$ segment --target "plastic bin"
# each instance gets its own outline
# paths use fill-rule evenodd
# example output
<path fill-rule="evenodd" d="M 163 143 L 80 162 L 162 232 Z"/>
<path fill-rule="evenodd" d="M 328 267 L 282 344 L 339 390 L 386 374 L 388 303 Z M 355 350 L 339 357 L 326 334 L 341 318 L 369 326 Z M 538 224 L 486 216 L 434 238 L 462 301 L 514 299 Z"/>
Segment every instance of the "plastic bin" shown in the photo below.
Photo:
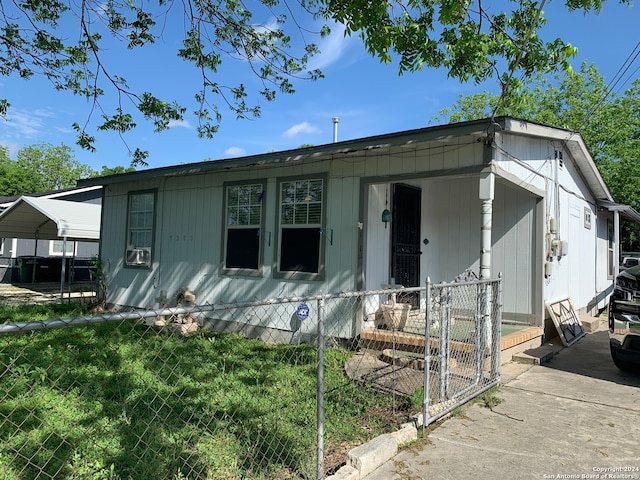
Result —
<path fill-rule="evenodd" d="M 33 280 L 33 271 L 36 259 L 37 261 L 39 257 L 18 257 L 19 277 L 19 283 L 31 283 Z"/>

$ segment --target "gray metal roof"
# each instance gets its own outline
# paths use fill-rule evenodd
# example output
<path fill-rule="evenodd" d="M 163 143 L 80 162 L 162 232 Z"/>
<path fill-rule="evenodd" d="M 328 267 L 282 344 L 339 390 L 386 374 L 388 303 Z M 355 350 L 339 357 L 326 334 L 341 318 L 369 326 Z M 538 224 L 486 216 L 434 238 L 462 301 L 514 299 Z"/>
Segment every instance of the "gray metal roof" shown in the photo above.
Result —
<path fill-rule="evenodd" d="M 44 198 L 38 198 L 22 196 L 0 215 L 0 237 L 7 238 L 39 239 L 52 240 L 67 238 L 71 240 L 98 241 L 100 237 L 100 228 L 101 206 L 99 205 Z"/>
<path fill-rule="evenodd" d="M 258 168 L 293 163 L 312 163 L 342 156 L 375 151 L 385 152 L 394 147 L 400 147 L 427 142 L 443 142 L 465 136 L 487 138 L 495 132 L 499 132 L 552 139 L 563 143 L 571 153 L 574 158 L 580 173 L 596 198 L 613 202 L 612 195 L 600 174 L 580 134 L 576 132 L 511 117 L 496 117 L 478 120 L 435 126 L 333 143 L 324 145 L 229 159 L 214 160 L 143 170 L 115 175 L 79 180 L 77 186 L 105 185 L 167 177 L 194 175 L 212 172 Z"/>
<path fill-rule="evenodd" d="M 621 217 L 629 221 L 640 225 L 640 213 L 636 211 L 632 206 L 626 205 L 613 202 L 604 201 L 600 200 L 597 205 L 608 210 L 608 211 L 615 212 L 615 211 L 619 212 Z"/>

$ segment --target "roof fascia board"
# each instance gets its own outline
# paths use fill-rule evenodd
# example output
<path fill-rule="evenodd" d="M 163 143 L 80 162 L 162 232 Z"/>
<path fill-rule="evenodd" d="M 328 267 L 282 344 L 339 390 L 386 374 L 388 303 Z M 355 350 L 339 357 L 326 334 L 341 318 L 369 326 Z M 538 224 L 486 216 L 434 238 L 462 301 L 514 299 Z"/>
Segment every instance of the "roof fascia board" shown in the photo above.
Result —
<path fill-rule="evenodd" d="M 40 198 L 58 199 L 60 197 L 64 197 L 66 196 L 79 194 L 96 190 L 101 188 L 101 185 L 94 185 L 90 186 L 63 190 L 57 191 L 43 195 Z"/>
<path fill-rule="evenodd" d="M 564 142 L 574 157 L 581 175 L 596 197 L 600 199 L 613 200 L 608 188 L 604 182 L 580 134 L 572 131 L 525 120 L 502 116 L 497 117 L 430 127 L 339 142 L 318 146 L 231 159 L 214 160 L 145 170 L 103 177 L 97 177 L 78 181 L 79 186 L 93 186 L 142 181 L 158 178 L 167 178 L 249 168 L 276 166 L 293 163 L 322 161 L 351 153 L 371 151 L 431 142 L 444 142 L 466 136 L 475 136 L 479 138 L 499 132 L 543 138 Z"/>
<path fill-rule="evenodd" d="M 311 162 L 325 160 L 355 152 L 362 152 L 394 147 L 409 146 L 413 144 L 438 141 L 445 142 L 451 139 L 467 136 L 473 136 L 482 137 L 487 135 L 492 126 L 487 119 L 430 127 L 328 144 L 319 146 L 250 156 L 232 159 L 215 160 L 144 170 L 109 176 L 78 180 L 78 186 L 104 185 L 166 177 L 183 176 L 246 168 L 265 167 L 305 161 Z M 502 119 L 498 117 L 493 123 L 501 128 L 505 128 Z"/>
<path fill-rule="evenodd" d="M 616 203 L 611 201 L 599 201 L 598 206 L 607 210 L 611 212 L 616 212 L 620 213 L 623 217 L 635 223 L 640 225 L 640 213 L 632 207 L 628 205 Z"/>

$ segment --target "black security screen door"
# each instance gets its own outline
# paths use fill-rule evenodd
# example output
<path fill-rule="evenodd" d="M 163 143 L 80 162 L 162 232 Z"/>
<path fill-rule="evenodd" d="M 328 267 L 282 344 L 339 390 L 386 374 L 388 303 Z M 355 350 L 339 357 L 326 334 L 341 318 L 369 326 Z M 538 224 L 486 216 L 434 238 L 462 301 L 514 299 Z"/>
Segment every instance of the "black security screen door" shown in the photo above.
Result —
<path fill-rule="evenodd" d="M 392 274 L 396 284 L 406 287 L 415 287 L 420 285 L 420 257 L 421 253 L 420 234 L 421 206 L 421 189 L 407 185 L 395 184 L 393 192 L 392 235 Z M 412 294 L 404 297 L 401 301 L 413 304 L 414 306 L 418 306 L 418 295 Z"/>

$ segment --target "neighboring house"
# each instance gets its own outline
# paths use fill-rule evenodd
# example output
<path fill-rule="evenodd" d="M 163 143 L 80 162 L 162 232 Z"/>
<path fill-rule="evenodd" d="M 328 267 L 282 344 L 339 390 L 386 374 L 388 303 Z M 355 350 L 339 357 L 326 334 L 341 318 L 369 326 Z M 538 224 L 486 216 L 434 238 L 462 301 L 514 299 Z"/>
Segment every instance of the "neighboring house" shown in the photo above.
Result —
<path fill-rule="evenodd" d="M 592 313 L 605 306 L 617 267 L 617 234 L 621 217 L 638 221 L 640 217 L 632 208 L 615 204 L 579 133 L 507 117 L 502 117 L 395 133 L 307 148 L 232 159 L 180 165 L 80 181 L 79 186 L 103 185 L 101 259 L 108 278 L 108 303 L 136 307 L 157 306 L 185 286 L 195 291 L 200 304 L 379 288 L 386 285 L 423 286 L 428 276 L 433 282 L 450 282 L 469 269 L 484 278 L 503 277 L 503 320 L 544 328 L 547 315 L 545 303 L 569 297 L 578 311 Z M 354 337 L 361 329 L 355 317 L 352 324 L 342 327 L 341 336 Z"/>
<path fill-rule="evenodd" d="M 63 237 L 58 236 L 58 232 L 64 232 L 66 228 L 71 227 L 76 213 L 77 205 L 92 205 L 97 213 L 89 213 L 99 225 L 100 206 L 103 189 L 99 186 L 86 187 L 31 194 L 24 196 L 0 197 L 0 281 L 4 283 L 31 283 L 35 278 L 35 282 L 60 282 L 62 274 L 62 257 L 66 257 L 65 267 L 66 279 L 72 273 L 71 281 L 89 280 L 89 267 L 92 258 L 97 257 L 99 250 L 99 244 L 93 233 L 72 233 L 82 238 L 68 237 L 66 245 Z"/>

